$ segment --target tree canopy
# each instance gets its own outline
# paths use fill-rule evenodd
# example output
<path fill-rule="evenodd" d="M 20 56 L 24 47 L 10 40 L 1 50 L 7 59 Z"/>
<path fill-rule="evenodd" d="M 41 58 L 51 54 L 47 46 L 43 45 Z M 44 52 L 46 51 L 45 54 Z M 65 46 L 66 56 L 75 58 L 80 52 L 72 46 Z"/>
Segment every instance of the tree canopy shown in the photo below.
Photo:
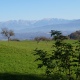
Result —
<path fill-rule="evenodd" d="M 80 41 L 80 30 L 76 31 L 70 34 L 69 37 L 71 39 L 79 39 Z"/>
<path fill-rule="evenodd" d="M 13 30 L 10 30 L 6 28 L 2 28 L 1 34 L 8 38 L 8 42 L 9 41 L 11 36 L 14 36 L 14 34 Z"/>

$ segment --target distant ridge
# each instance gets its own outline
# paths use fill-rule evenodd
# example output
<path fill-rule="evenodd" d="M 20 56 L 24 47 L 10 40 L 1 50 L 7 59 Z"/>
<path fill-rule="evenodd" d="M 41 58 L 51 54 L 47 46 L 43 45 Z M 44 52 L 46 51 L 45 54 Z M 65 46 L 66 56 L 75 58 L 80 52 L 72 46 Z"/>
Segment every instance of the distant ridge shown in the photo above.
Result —
<path fill-rule="evenodd" d="M 0 31 L 2 27 L 3 29 L 4 27 L 14 30 L 14 32 L 15 32 L 17 36 L 15 37 L 19 37 L 18 38 L 22 39 L 20 35 L 22 35 L 22 37 L 24 34 L 24 37 L 23 38 L 24 39 L 27 38 L 33 37 L 34 38 L 36 36 L 40 36 L 44 34 L 44 36 L 49 36 L 49 34 L 46 34 L 52 30 L 59 30 L 66 34 L 66 35 L 77 30 L 80 30 L 80 19 L 74 20 L 76 19 L 72 20 L 61 19 L 53 18 L 44 18 L 46 19 L 38 20 L 13 20 L 2 22 L 0 22 Z M 26 35 L 28 34 L 28 36 L 25 36 Z M 29 35 L 30 33 L 30 37 Z"/>

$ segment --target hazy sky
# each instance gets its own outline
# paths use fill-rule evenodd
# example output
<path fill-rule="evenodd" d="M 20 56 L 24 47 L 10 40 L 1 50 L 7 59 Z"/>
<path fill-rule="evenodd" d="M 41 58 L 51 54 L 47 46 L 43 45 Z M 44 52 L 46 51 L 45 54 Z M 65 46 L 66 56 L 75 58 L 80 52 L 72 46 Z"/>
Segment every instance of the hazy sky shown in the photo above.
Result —
<path fill-rule="evenodd" d="M 71 19 L 80 19 L 80 0 L 0 0 L 0 21 L 15 20 L 20 20 L 18 19 L 27 20 L 37 20 L 45 18 L 56 18 Z"/>

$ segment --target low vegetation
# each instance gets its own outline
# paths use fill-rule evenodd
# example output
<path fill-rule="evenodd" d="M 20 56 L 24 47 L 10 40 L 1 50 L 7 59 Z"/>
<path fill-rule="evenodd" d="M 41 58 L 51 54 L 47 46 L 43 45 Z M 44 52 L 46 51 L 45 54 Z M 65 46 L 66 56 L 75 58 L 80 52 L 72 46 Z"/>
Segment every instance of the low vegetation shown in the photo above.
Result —
<path fill-rule="evenodd" d="M 47 42 L 52 40 L 52 39 L 42 36 L 40 37 L 35 37 L 34 40 L 37 41 L 38 44 L 40 41 L 46 41 Z"/>

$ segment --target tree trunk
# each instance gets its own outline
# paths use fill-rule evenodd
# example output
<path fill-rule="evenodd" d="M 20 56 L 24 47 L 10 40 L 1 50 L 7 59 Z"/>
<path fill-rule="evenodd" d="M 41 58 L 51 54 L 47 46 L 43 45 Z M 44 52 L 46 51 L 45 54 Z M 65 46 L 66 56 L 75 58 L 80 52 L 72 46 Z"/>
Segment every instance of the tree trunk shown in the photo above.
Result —
<path fill-rule="evenodd" d="M 10 41 L 10 37 L 8 37 L 8 43 Z"/>

